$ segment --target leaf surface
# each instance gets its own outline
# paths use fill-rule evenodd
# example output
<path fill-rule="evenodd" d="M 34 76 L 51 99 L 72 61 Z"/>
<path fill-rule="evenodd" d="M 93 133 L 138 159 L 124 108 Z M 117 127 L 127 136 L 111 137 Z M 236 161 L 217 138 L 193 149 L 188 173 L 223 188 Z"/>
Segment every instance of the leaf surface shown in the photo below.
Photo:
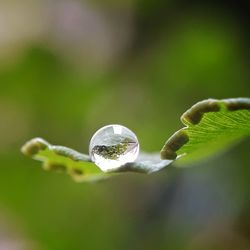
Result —
<path fill-rule="evenodd" d="M 195 162 L 216 154 L 224 150 L 250 134 L 250 98 L 235 98 L 233 99 L 222 99 L 224 100 L 209 99 L 199 102 L 193 106 L 182 115 L 181 120 L 186 126 L 175 133 L 167 140 L 160 153 L 149 153 L 151 154 L 141 153 L 136 161 L 119 167 L 115 170 L 104 172 L 93 163 L 88 155 L 80 153 L 72 149 L 61 146 L 55 146 L 40 138 L 35 138 L 27 142 L 21 149 L 22 153 L 34 159 L 42 162 L 42 165 L 45 170 L 55 170 L 68 173 L 76 181 L 93 181 L 107 178 L 108 177 L 126 172 L 151 173 L 161 170 L 170 164 L 175 160 L 177 160 L 175 165 L 186 166 L 191 162 Z"/>
<path fill-rule="evenodd" d="M 222 100 L 210 99 L 199 102 L 193 106 L 182 115 L 181 120 L 186 127 L 181 129 L 168 139 L 161 151 L 161 159 L 179 159 L 175 164 L 184 166 L 188 163 L 192 163 L 216 154 L 226 149 L 246 136 L 250 135 L 250 98 L 234 98 L 232 99 L 224 99 Z"/>

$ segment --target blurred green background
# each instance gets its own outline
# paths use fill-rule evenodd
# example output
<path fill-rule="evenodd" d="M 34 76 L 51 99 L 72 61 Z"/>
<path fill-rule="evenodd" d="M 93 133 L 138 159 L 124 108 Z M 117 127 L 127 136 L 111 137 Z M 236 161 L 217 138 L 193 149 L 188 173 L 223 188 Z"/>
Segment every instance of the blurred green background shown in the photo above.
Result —
<path fill-rule="evenodd" d="M 0 179 L 0 250 L 21 250 L 144 249 L 196 250 L 227 249 L 250 249 L 250 198 L 249 139 L 222 155 L 189 168 L 178 169 L 171 166 L 160 172 L 152 175 L 128 174 L 98 183 L 76 183 L 63 174 L 45 172 L 40 168 L 40 164 L 21 155 L 20 147 L 28 139 L 39 136 L 54 144 L 65 145 L 87 154 L 90 137 L 101 126 L 113 123 L 125 125 L 136 133 L 144 151 L 159 151 L 168 137 L 176 130 L 182 127 L 179 117 L 188 108 L 196 102 L 210 97 L 221 98 L 249 96 L 250 90 L 249 79 L 250 3 L 242 0 L 231 3 L 227 1 L 139 0 L 96 0 L 88 1 L 68 0 L 54 1 L 32 0 L 14 1 L 0 0 L 0 7 Z"/>

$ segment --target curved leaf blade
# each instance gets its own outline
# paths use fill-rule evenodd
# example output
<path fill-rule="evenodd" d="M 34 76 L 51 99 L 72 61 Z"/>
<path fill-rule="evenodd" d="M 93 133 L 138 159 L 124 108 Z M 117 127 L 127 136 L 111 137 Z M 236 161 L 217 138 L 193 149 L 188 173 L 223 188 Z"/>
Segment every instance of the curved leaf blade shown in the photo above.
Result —
<path fill-rule="evenodd" d="M 193 106 L 182 115 L 181 120 L 186 127 L 182 128 L 169 138 L 161 151 L 161 160 L 158 154 L 148 154 L 142 153 L 136 162 L 126 164 L 114 170 L 105 172 L 101 170 L 93 163 L 88 155 L 82 154 L 72 149 L 61 146 L 55 146 L 40 138 L 35 138 L 29 141 L 22 147 L 21 151 L 26 155 L 31 157 L 36 160 L 42 161 L 42 165 L 45 170 L 52 170 L 63 171 L 67 173 L 77 181 L 93 181 L 102 179 L 125 172 L 150 173 L 158 171 L 172 163 L 176 159 L 181 163 L 187 163 L 197 161 L 217 153 L 250 134 L 250 98 L 235 98 L 233 99 L 226 99 L 222 100 L 210 99 L 199 102 Z"/>

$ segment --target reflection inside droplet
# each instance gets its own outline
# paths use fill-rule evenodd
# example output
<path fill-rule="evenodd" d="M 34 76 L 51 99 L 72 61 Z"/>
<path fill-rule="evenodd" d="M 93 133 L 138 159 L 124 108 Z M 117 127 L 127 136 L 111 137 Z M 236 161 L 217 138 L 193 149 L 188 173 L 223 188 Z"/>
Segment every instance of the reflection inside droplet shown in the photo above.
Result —
<path fill-rule="evenodd" d="M 92 160 L 101 170 L 106 171 L 113 170 L 129 162 L 134 162 L 138 156 L 139 152 L 139 144 L 138 140 L 136 136 L 132 131 L 125 127 L 120 125 L 109 125 L 104 127 L 103 127 L 96 132 L 93 136 L 90 142 L 89 151 L 90 156 Z"/>

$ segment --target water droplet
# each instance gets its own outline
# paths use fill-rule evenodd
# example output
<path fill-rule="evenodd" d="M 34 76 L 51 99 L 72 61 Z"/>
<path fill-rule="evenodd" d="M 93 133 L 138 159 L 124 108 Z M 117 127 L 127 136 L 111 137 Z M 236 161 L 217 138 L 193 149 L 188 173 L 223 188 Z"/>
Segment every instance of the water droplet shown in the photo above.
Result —
<path fill-rule="evenodd" d="M 138 140 L 136 136 L 132 131 L 125 127 L 120 125 L 108 125 L 103 127 L 96 132 L 91 139 L 89 148 L 89 152 L 91 159 L 101 170 L 106 171 L 113 170 L 129 162 L 134 162 L 138 156 L 139 152 L 139 144 Z"/>

